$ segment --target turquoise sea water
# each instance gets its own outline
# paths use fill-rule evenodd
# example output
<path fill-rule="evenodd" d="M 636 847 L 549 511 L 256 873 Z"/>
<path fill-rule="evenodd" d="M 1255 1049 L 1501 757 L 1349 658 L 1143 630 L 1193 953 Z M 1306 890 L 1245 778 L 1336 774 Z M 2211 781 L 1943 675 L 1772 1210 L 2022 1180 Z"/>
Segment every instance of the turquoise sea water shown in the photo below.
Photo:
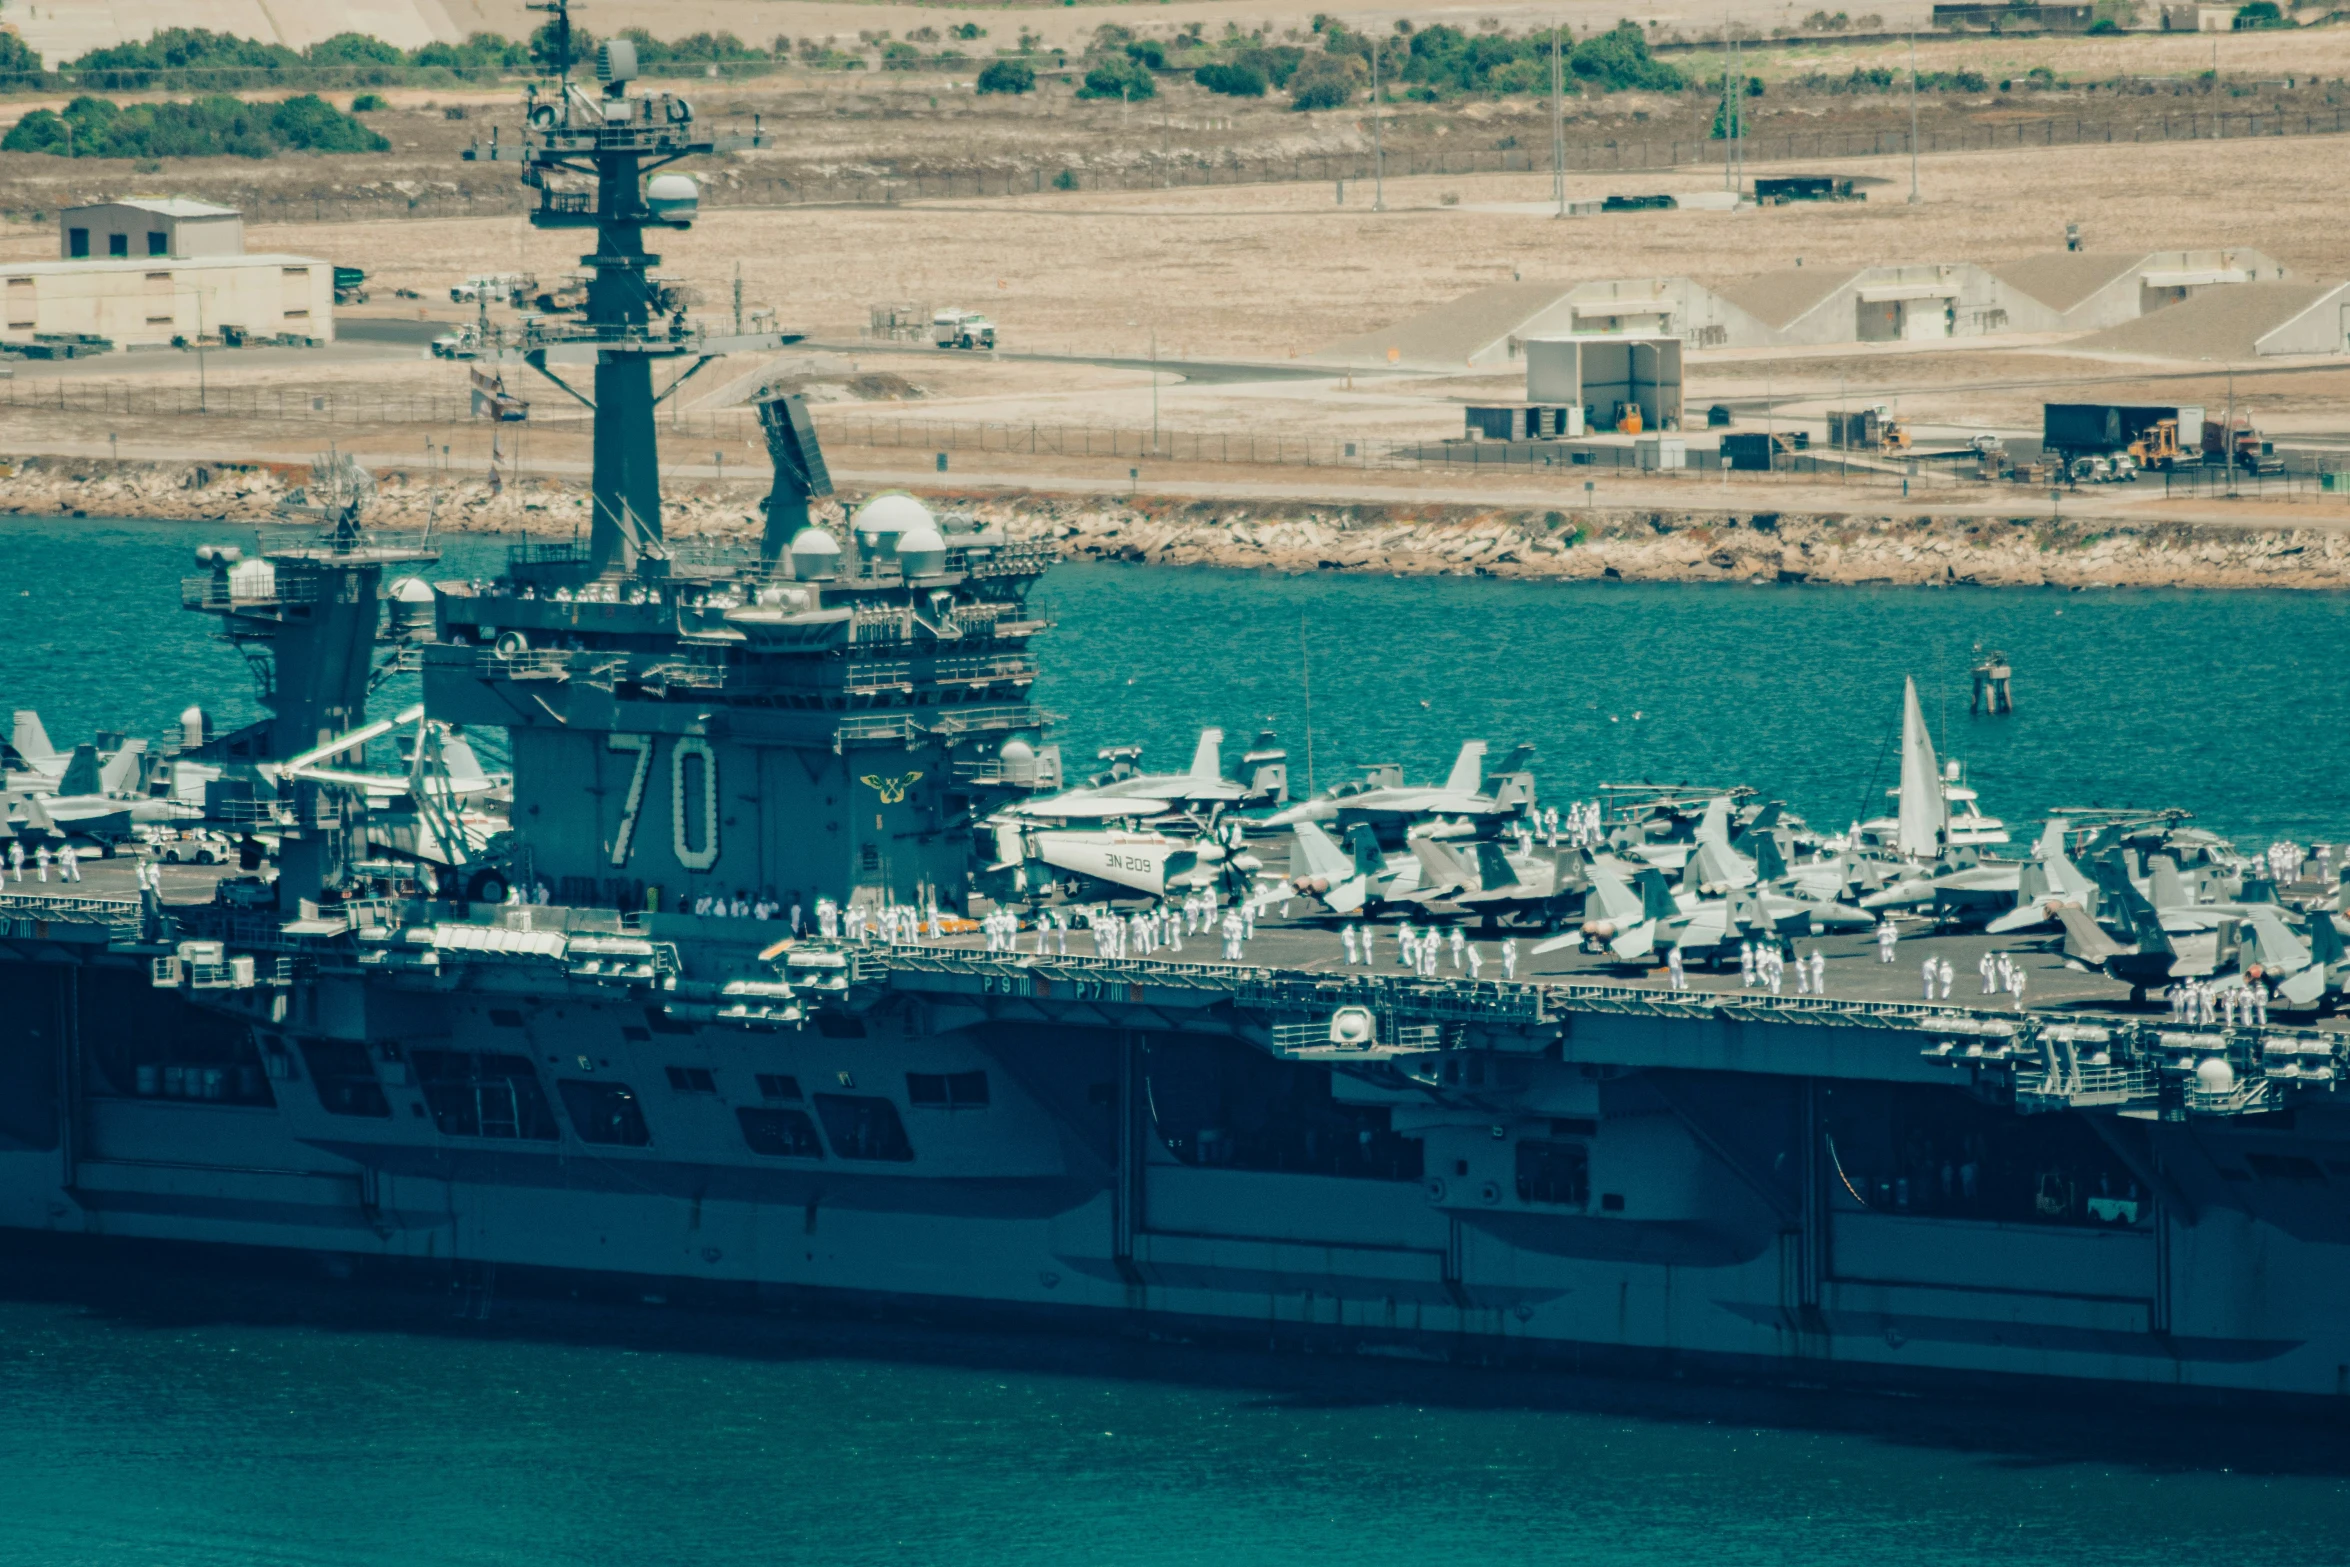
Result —
<path fill-rule="evenodd" d="M 1673 1412 L 1600 1413 L 1571 1399 L 1539 1404 L 1492 1378 L 1435 1401 L 1338 1366 L 1304 1387 L 1142 1368 L 1066 1370 L 1023 1352 L 910 1353 L 777 1327 L 784 1349 L 743 1350 L 666 1313 L 660 1339 L 303 1326 L 188 1310 L 163 1317 L 33 1298 L 0 1274 L 0 1567 L 241 1567 L 245 1564 L 1099 1563 L 1380 1567 L 1436 1563 L 1707 1564 L 2308 1564 L 2350 1561 L 2350 1490 L 2334 1442 L 2187 1432 L 2148 1451 L 2137 1433 L 2048 1441 L 2070 1413 L 2024 1405 L 1944 1438 L 1913 1420 L 1708 1422 L 1685 1393 Z M 1994 810 L 2019 819 L 2078 800 L 2178 804 L 2247 839 L 2350 828 L 2339 707 L 2350 642 L 2344 599 L 2317 596 L 1556 586 L 1064 567 L 1038 593 L 1055 619 L 1041 691 L 1073 759 L 1119 739 L 1145 741 L 1152 763 L 1180 767 L 1200 723 L 1223 725 L 1230 759 L 1268 713 L 1304 762 L 1300 632 L 1312 660 L 1316 770 L 1395 759 L 1415 778 L 1440 774 L 1461 738 L 1536 742 L 1545 791 L 1567 797 L 1614 778 L 1744 780 L 1834 823 L 1884 785 L 1902 673 L 1914 673 Z M 255 714 L 241 661 L 175 602 L 191 544 L 232 529 L 16 520 L 0 522 L 15 594 L 0 601 L 0 707 L 38 706 L 61 744 L 103 725 L 152 734 L 197 698 L 230 723 Z M 2023 712 L 2001 722 L 1965 718 L 1963 672 L 1977 641 L 2015 657 Z M 445 573 L 493 571 L 504 541 L 454 538 Z"/>
<path fill-rule="evenodd" d="M 1367 763 L 1399 761 L 1413 781 L 1441 779 L 1463 739 L 1533 743 L 1544 797 L 1576 798 L 1611 780 L 1750 784 L 1829 827 L 1885 809 L 1904 674 L 1914 676 L 1942 750 L 1966 761 L 1988 811 L 2027 825 L 2056 805 L 2178 806 L 2245 842 L 2350 836 L 2343 693 L 2350 688 L 2350 596 L 2330 594 L 1556 584 L 1063 565 L 1035 593 L 1057 627 L 1040 642 L 1039 701 L 1066 717 L 1057 732 L 1074 778 L 1105 744 L 1143 742 L 1148 767 L 1182 770 L 1201 726 L 1222 726 L 1230 765 L 1269 715 L 1304 781 L 1309 673 L 1315 780 L 1325 784 Z M 0 708 L 37 707 L 60 745 L 102 726 L 154 734 L 199 698 L 225 723 L 259 716 L 241 659 L 175 601 L 197 541 L 256 542 L 226 526 L 0 519 L 15 601 L 0 598 Z M 2002 719 L 1968 717 L 1968 670 L 1977 647 L 2004 649 L 2015 663 L 2019 712 Z M 494 574 L 508 539 L 452 535 L 439 575 Z"/>
<path fill-rule="evenodd" d="M 1138 1567 L 1425 1567 L 1425 1563 L 1819 1567 L 2204 1563 L 2276 1567 L 2350 1560 L 2350 1482 L 2328 1474 L 2249 1472 L 2226 1436 L 2187 1463 L 2037 1451 L 2050 1411 L 2014 1410 L 2013 1443 L 1919 1441 L 1892 1429 L 1858 1432 L 1668 1416 L 1444 1403 L 1327 1383 L 1301 1390 L 855 1353 L 829 1341 L 782 1357 L 629 1343 L 123 1319 L 50 1303 L 0 1303 L 0 1562 L 13 1567 L 248 1567 L 252 1564 L 709 1567 L 713 1564 L 1134 1564 Z"/>

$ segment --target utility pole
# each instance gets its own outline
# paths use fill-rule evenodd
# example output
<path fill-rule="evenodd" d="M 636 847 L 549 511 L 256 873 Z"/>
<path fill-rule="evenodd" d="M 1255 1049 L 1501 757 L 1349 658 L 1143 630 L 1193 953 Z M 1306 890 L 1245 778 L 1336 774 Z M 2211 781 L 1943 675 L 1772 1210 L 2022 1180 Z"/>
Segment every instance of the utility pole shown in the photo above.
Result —
<path fill-rule="evenodd" d="M 1373 112 L 1375 189 L 1374 212 L 1384 212 L 1383 184 L 1382 111 L 1379 77 L 1380 40 L 1375 34 L 1371 40 L 1371 63 Z"/>
<path fill-rule="evenodd" d="M 1567 213 L 1564 173 L 1563 108 L 1563 78 L 1564 72 L 1562 46 L 1563 26 L 1554 18 L 1552 42 L 1553 149 L 1554 159 L 1554 195 L 1557 217 L 1564 218 Z"/>
<path fill-rule="evenodd" d="M 735 268 L 732 297 L 733 303 L 734 331 L 737 336 L 741 336 L 743 329 L 743 288 L 741 264 L 738 259 Z"/>
<path fill-rule="evenodd" d="M 1734 194 L 1743 193 L 1743 141 L 1742 132 L 1744 80 L 1737 39 L 1733 36 L 1731 43 L 1731 55 L 1734 68 L 1730 116 L 1726 129 L 1730 138 L 1730 155 L 1734 165 L 1731 187 Z"/>
<path fill-rule="evenodd" d="M 1160 455 L 1159 384 L 1157 365 L 1158 361 L 1155 327 L 1154 323 L 1150 340 L 1152 419 L 1152 453 L 1154 458 Z"/>
<path fill-rule="evenodd" d="M 1909 39 L 1910 110 L 1911 128 L 1910 142 L 1912 183 L 1908 203 L 1912 205 L 1920 204 L 1921 198 L 1919 187 L 1917 79 L 1914 32 Z"/>
<path fill-rule="evenodd" d="M 2237 480 L 2238 444 L 2233 409 L 2233 368 L 2231 363 L 2227 368 L 2227 410 L 2223 450 L 2227 476 L 2227 494 L 2232 498 L 2237 492 Z"/>
<path fill-rule="evenodd" d="M 1727 49 L 1723 57 L 1722 78 L 1721 130 L 1725 142 L 1724 163 L 1724 187 L 1726 191 L 1733 189 L 1732 176 L 1734 145 L 1732 141 L 1734 123 L 1731 93 L 1731 55 Z M 1730 24 L 1726 14 L 1722 34 L 1726 43 L 1730 40 Z"/>

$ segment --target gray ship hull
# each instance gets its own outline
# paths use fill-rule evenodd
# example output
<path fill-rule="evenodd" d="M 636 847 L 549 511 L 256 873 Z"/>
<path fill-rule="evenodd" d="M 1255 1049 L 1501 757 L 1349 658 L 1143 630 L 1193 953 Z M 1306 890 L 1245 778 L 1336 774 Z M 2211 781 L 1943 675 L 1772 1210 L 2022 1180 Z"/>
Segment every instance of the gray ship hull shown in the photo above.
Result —
<path fill-rule="evenodd" d="M 2350 1391 L 2350 1217 L 2333 1184 L 2350 1170 L 2350 1136 L 2330 1107 L 2231 1120 L 1995 1112 L 2052 1147 L 2143 1179 L 2134 1202 L 2080 1223 L 1991 1208 L 1866 1175 L 1856 1127 L 1943 1113 L 1958 1090 L 1921 1058 L 1915 1026 L 1576 1011 L 1553 1049 L 1518 1061 L 1465 1049 L 1493 1078 L 1449 1095 L 1395 1087 L 1250 1043 L 1247 986 L 1055 985 L 1000 961 L 918 965 L 866 979 L 866 1004 L 817 1026 L 689 1024 L 542 972 L 408 986 L 374 976 L 312 984 L 286 1012 L 266 986 L 211 999 L 149 989 L 141 967 L 19 940 L 0 980 L 20 1003 L 7 1027 L 0 1228 L 313 1254 L 340 1263 L 530 1270 L 641 1280 L 643 1289 L 993 1323 L 1012 1316 L 1112 1330 L 1341 1345 L 1369 1353 L 1655 1371 L 1697 1368 L 1804 1383 L 1931 1385 L 2048 1378 L 2166 1399 L 2332 1399 Z M 210 1031 L 227 1064 L 171 1093 L 130 1059 Z M 623 1141 L 588 1142 L 596 1098 L 620 1086 L 637 1108 Z M 352 1061 L 369 1061 L 377 1093 L 352 1095 Z M 451 1087 L 457 1057 L 499 1066 Z M 372 1052 L 336 1058 L 333 1033 Z M 1546 1161 L 1579 1149 L 1571 1179 Z"/>

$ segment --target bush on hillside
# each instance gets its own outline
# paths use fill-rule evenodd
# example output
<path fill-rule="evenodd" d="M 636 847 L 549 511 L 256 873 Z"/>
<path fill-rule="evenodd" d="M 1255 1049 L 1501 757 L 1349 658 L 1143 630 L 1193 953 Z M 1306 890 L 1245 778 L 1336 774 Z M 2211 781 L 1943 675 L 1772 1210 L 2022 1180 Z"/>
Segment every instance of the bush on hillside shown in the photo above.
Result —
<path fill-rule="evenodd" d="M 0 89 L 34 87 L 45 79 L 39 55 L 17 33 L 0 33 Z"/>
<path fill-rule="evenodd" d="M 183 103 L 134 104 L 126 109 L 107 99 L 86 95 L 73 99 L 62 112 L 37 110 L 24 116 L 0 141 L 0 151 L 44 153 L 59 156 L 143 159 L 232 156 L 265 158 L 287 150 L 343 153 L 388 151 L 391 142 L 312 94 L 276 104 L 248 104 L 228 95 L 210 95 Z"/>
<path fill-rule="evenodd" d="M 1139 62 L 1122 54 L 1102 59 L 1089 66 L 1077 96 L 1082 99 L 1120 99 L 1138 101 L 1155 96 L 1156 83 L 1152 73 Z"/>
<path fill-rule="evenodd" d="M 1681 72 L 1651 55 L 1642 29 L 1629 22 L 1620 22 L 1615 28 L 1588 36 L 1569 56 L 1569 66 L 1576 76 L 1607 91 L 1633 90 L 1678 91 L 1686 85 Z"/>
<path fill-rule="evenodd" d="M 1024 60 L 998 59 L 983 68 L 977 78 L 976 91 L 982 94 L 1025 94 L 1033 89 L 1035 82 L 1034 68 Z"/>
<path fill-rule="evenodd" d="M 1223 95 L 1239 97 L 1264 97 L 1268 88 L 1268 80 L 1263 71 L 1253 64 L 1237 63 L 1233 64 L 1211 64 L 1197 68 L 1194 73 L 1194 81 L 1205 90 Z"/>

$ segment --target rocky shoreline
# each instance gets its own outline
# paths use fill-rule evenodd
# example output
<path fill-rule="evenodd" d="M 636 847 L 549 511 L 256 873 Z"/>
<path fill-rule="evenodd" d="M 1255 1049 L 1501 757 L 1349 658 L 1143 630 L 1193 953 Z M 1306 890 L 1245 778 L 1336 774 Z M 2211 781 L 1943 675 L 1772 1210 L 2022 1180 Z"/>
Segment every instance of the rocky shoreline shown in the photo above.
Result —
<path fill-rule="evenodd" d="M 1140 497 L 1112 498 L 922 490 L 933 507 L 1004 525 L 1014 536 L 1053 541 L 1069 558 L 1304 572 L 1323 570 L 1581 580 L 1787 582 L 1845 584 L 2345 589 L 2350 586 L 2350 529 L 1850 514 L 1548 510 L 1372 504 L 1316 507 Z M 112 462 L 33 457 L 0 474 L 0 515 L 51 515 L 261 523 L 309 477 L 302 465 Z M 381 529 L 568 536 L 586 525 L 584 482 L 534 477 L 509 485 L 387 470 L 367 516 Z M 678 541 L 745 544 L 757 538 L 763 485 L 680 482 L 665 497 L 665 530 Z M 840 503 L 819 506 L 819 519 L 838 524 Z"/>

